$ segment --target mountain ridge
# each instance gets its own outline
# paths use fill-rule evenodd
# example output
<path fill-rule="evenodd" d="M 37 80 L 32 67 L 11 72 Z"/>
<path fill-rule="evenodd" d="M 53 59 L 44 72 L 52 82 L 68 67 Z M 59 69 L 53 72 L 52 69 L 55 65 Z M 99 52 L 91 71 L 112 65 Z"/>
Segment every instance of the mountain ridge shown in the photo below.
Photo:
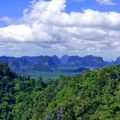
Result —
<path fill-rule="evenodd" d="M 0 56 L 0 61 L 7 62 L 12 70 L 20 72 L 20 71 L 24 72 L 29 71 L 50 71 L 48 72 L 59 71 L 57 70 L 62 71 L 63 69 L 64 68 L 70 67 L 75 69 L 72 69 L 73 71 L 81 68 L 82 67 L 88 68 L 91 69 L 101 68 L 105 66 L 108 66 L 120 64 L 120 57 L 119 57 L 114 61 L 109 62 L 104 60 L 102 57 L 91 55 L 89 55 L 82 57 L 76 55 L 76 56 L 63 55 L 62 57 L 58 57 L 57 55 L 50 56 L 46 55 L 47 56 L 40 55 L 42 56 L 30 56 L 14 57 L 4 56 Z"/>

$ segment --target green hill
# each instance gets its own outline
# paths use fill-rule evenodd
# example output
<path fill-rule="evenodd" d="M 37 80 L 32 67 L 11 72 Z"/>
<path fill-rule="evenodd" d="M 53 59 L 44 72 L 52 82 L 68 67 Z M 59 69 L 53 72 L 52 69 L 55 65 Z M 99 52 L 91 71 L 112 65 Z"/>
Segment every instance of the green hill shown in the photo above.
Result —
<path fill-rule="evenodd" d="M 94 71 L 88 71 L 84 72 L 77 76 L 70 77 L 62 76 L 58 79 L 52 83 L 43 83 L 41 78 L 34 80 L 35 79 L 26 78 L 13 74 L 5 63 L 0 63 L 0 119 L 3 120 L 120 120 L 120 65 L 115 66 L 107 67 Z"/>

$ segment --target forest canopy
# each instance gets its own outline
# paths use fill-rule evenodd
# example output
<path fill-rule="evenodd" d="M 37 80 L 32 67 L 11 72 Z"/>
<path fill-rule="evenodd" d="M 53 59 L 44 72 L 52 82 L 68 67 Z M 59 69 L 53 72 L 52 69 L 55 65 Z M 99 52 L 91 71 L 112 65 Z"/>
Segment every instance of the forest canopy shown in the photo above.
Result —
<path fill-rule="evenodd" d="M 53 82 L 49 83 L 43 83 L 41 76 L 37 79 L 32 79 L 28 77 L 22 77 L 16 74 L 11 71 L 6 63 L 0 62 L 0 118 L 2 120 L 119 120 L 120 118 L 120 65 L 115 66 L 107 67 L 93 71 L 87 71 L 83 72 L 76 76 L 61 76 Z"/>

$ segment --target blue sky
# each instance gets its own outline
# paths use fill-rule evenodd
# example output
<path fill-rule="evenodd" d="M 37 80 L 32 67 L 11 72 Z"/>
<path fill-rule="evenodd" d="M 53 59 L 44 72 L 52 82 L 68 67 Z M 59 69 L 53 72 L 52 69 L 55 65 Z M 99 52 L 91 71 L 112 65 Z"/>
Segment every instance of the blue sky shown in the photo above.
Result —
<path fill-rule="evenodd" d="M 104 58 L 109 60 L 114 59 L 120 55 L 120 36 L 119 38 L 120 30 L 120 1 L 116 0 L 41 0 L 43 1 L 37 0 L 32 5 L 30 0 L 0 0 L 0 55 L 13 56 L 20 56 L 27 55 L 31 56 L 42 55 L 53 55 L 55 54 L 60 56 L 64 54 L 85 56 L 84 55 L 91 54 L 104 57 Z"/>
<path fill-rule="evenodd" d="M 114 3 L 116 3 L 116 5 L 102 5 L 98 4 L 95 0 L 67 0 L 67 6 L 66 10 L 67 12 L 76 11 L 81 11 L 85 9 L 92 9 L 102 11 L 113 11 L 120 12 L 120 1 L 118 0 L 113 0 Z M 11 18 L 18 19 L 16 18 L 22 17 L 23 13 L 23 10 L 29 6 L 30 4 L 30 0 L 0 0 L 0 17 L 7 16 Z"/>
<path fill-rule="evenodd" d="M 17 18 L 22 16 L 23 10 L 29 6 L 30 2 L 30 0 L 0 0 L 0 17 L 7 16 L 13 18 Z"/>
<path fill-rule="evenodd" d="M 80 11 L 84 9 L 92 9 L 102 11 L 115 11 L 120 12 L 120 1 L 118 0 L 113 0 L 114 3 L 118 3 L 115 5 L 102 5 L 98 4 L 95 0 L 68 0 L 67 4 L 68 3 L 68 5 L 67 6 L 69 7 L 67 7 L 68 11 Z"/>

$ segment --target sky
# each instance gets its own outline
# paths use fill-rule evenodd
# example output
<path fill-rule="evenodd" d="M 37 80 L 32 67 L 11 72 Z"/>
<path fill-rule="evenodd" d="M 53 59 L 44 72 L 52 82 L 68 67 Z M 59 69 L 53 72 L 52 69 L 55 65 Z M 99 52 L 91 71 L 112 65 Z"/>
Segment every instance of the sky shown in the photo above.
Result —
<path fill-rule="evenodd" d="M 77 55 L 81 56 L 90 55 L 101 56 L 105 58 L 103 59 L 109 60 L 113 60 L 120 56 L 120 1 L 116 0 L 18 0 L 20 1 L 12 0 L 0 0 L 0 56 L 16 56 L 14 57 L 23 56 L 27 56 L 50 55 L 56 55 L 61 56 L 65 54 L 72 55 Z"/>

